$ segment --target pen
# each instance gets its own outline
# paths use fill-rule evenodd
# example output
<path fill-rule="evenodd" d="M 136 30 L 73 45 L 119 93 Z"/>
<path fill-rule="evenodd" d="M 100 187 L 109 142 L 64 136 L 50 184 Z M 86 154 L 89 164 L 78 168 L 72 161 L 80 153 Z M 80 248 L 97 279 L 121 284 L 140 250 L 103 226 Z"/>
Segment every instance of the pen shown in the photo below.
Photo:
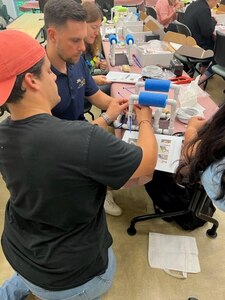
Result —
<path fill-rule="evenodd" d="M 129 116 L 129 129 L 131 133 L 132 130 L 132 116 Z"/>
<path fill-rule="evenodd" d="M 121 98 L 126 98 L 121 94 L 118 90 L 118 96 L 119 94 Z"/>
<path fill-rule="evenodd" d="M 135 55 L 133 53 L 133 57 L 136 64 L 139 68 L 142 68 L 142 65 L 141 64 Z"/>
<path fill-rule="evenodd" d="M 125 90 L 126 90 L 132 94 L 134 94 L 131 90 L 130 92 L 130 88 L 124 87 L 122 88 Z"/>

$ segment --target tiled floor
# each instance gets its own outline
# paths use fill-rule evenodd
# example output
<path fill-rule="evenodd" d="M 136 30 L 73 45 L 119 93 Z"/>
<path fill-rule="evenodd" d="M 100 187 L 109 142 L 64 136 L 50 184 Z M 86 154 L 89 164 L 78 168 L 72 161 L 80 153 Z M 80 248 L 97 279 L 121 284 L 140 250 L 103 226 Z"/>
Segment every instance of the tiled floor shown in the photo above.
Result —
<path fill-rule="evenodd" d="M 186 300 L 191 296 L 198 298 L 200 300 L 225 300 L 225 290 L 224 286 L 225 278 L 225 257 L 224 253 L 225 237 L 225 219 L 224 214 L 218 211 L 215 213 L 215 217 L 219 220 L 220 224 L 218 231 L 218 237 L 215 239 L 211 239 L 206 236 L 206 230 L 211 226 L 208 224 L 192 232 L 187 232 L 180 229 L 173 223 L 167 223 L 162 220 L 158 219 L 141 223 L 137 225 L 137 234 L 134 236 L 129 236 L 126 231 L 132 217 L 141 214 L 152 211 L 152 206 L 151 201 L 142 187 L 138 187 L 127 190 L 114 191 L 114 196 L 116 201 L 124 211 L 121 217 L 107 217 L 109 228 L 114 240 L 113 247 L 117 257 L 117 271 L 114 283 L 111 289 L 102 299 L 109 300 Z M 187 279 L 179 279 L 169 276 L 162 270 L 150 268 L 147 255 L 148 245 L 148 232 L 194 236 L 196 239 L 198 247 L 201 270 L 200 274 L 189 274 Z M 207 90 L 212 96 L 216 103 L 220 104 L 224 101 L 225 95 L 221 92 L 225 87 L 224 80 L 215 77 L 209 81 Z M 4 215 L 5 205 L 8 198 L 8 193 L 2 180 L 0 178 L 0 232 L 2 232 L 4 220 Z M 9 265 L 0 248 L 0 284 L 12 275 L 13 271 Z M 94 110 L 96 118 L 100 112 Z"/>

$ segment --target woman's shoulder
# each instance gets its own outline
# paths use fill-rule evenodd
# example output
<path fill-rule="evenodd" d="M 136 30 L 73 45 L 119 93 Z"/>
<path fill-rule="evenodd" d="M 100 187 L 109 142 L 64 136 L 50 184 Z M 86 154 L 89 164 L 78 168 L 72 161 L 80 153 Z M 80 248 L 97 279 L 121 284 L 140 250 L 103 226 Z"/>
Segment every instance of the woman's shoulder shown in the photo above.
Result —
<path fill-rule="evenodd" d="M 219 208 L 224 211 L 225 209 L 225 203 L 224 201 L 221 203 L 218 199 L 221 189 L 221 177 L 225 168 L 225 158 L 221 160 L 212 164 L 202 173 L 201 178 L 201 182 L 204 187 L 206 192 L 211 200 L 213 200 L 215 204 Z M 225 199 L 222 199 L 220 200 L 224 200 Z"/>
<path fill-rule="evenodd" d="M 222 159 L 222 160 L 215 162 L 209 166 L 207 168 L 202 174 L 202 179 L 212 180 L 212 181 L 220 179 L 223 172 L 225 168 L 225 158 Z"/>

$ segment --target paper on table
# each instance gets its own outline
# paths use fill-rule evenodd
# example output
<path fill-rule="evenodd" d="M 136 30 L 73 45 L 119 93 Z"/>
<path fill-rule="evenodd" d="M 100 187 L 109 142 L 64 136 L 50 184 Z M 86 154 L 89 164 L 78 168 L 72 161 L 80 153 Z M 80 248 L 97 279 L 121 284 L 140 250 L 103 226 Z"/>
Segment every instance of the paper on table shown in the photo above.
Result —
<path fill-rule="evenodd" d="M 183 138 L 178 136 L 171 136 L 167 135 L 155 134 L 156 139 L 158 144 L 158 155 L 157 164 L 155 169 L 158 170 L 171 173 L 175 173 L 177 167 L 178 167 L 180 156 Z M 138 137 L 139 132 L 137 131 L 132 131 L 126 130 L 123 137 L 123 140 L 128 143 L 132 144 L 136 144 Z"/>
<path fill-rule="evenodd" d="M 130 83 L 136 83 L 142 76 L 141 74 L 137 73 L 133 73 L 115 72 L 111 71 L 106 75 L 107 79 L 108 80 L 113 82 Z"/>

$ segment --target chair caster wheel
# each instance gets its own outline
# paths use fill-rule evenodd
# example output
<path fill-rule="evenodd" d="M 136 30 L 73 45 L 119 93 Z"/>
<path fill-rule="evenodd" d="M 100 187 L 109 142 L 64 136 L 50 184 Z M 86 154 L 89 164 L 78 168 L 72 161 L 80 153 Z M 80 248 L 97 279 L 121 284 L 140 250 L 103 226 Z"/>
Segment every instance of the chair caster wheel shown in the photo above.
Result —
<path fill-rule="evenodd" d="M 130 227 L 127 229 L 127 233 L 131 236 L 135 235 L 136 233 L 136 229 L 134 227 Z"/>
<path fill-rule="evenodd" d="M 215 230 L 209 229 L 206 231 L 207 236 L 211 238 L 216 238 L 217 236 L 217 232 L 213 231 Z"/>

